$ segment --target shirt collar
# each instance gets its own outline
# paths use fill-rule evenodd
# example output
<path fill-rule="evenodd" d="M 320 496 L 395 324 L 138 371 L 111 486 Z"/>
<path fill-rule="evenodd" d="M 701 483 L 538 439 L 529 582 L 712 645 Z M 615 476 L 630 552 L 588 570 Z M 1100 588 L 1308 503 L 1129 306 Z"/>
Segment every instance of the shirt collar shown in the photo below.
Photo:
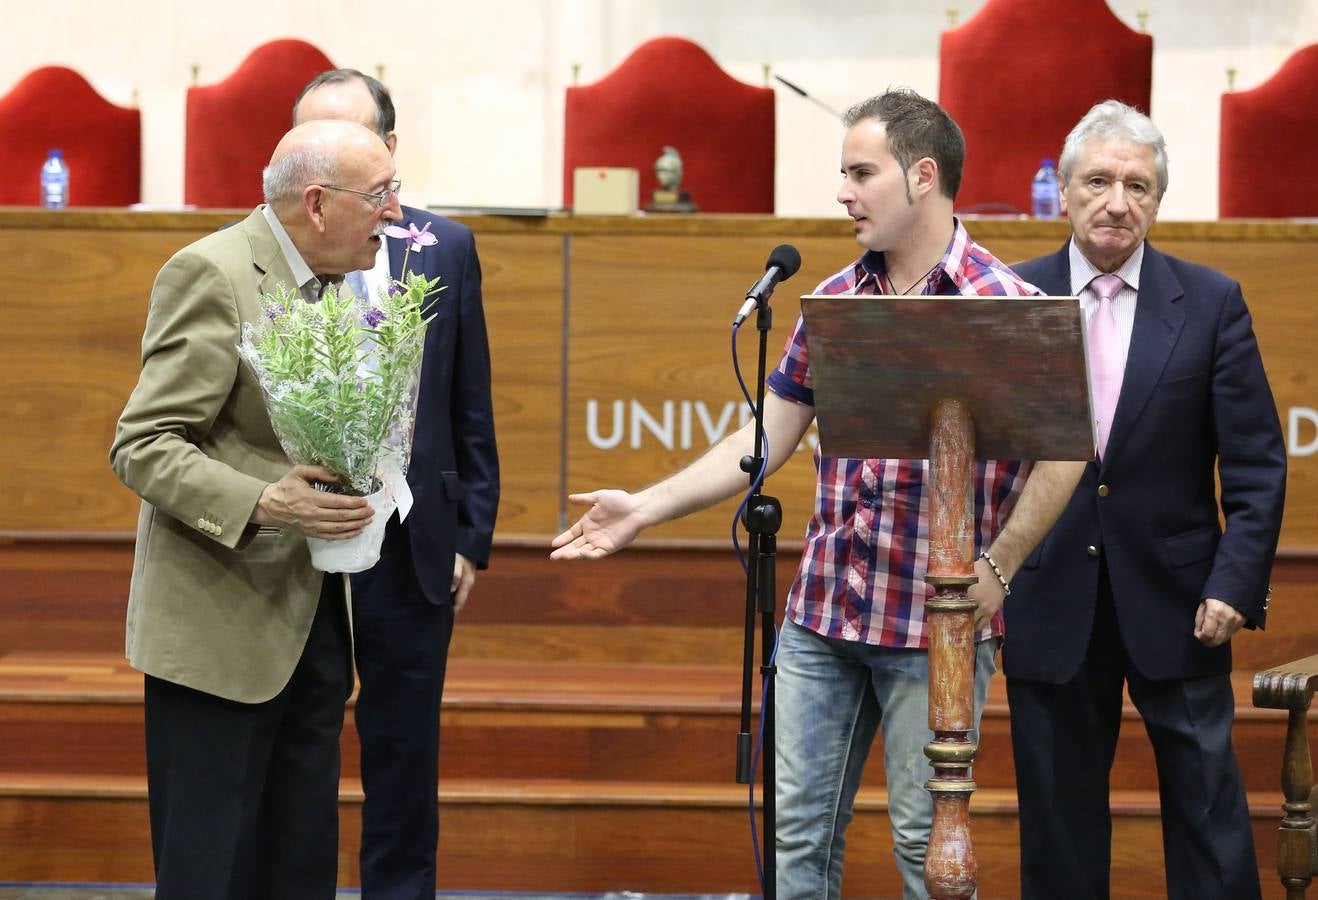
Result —
<path fill-rule="evenodd" d="M 288 265 L 290 270 L 300 289 L 309 290 L 313 297 L 317 296 L 322 285 L 320 281 L 306 264 L 284 227 L 271 207 L 264 203 L 260 208 Z"/>
<path fill-rule="evenodd" d="M 1073 237 L 1069 243 L 1068 249 L 1071 292 L 1073 296 L 1079 296 L 1094 278 L 1105 273 L 1099 269 L 1080 251 Z M 1127 286 L 1138 292 L 1142 263 L 1146 242 L 1142 241 L 1129 258 L 1113 273 L 1119 276 Z"/>
<path fill-rule="evenodd" d="M 945 282 L 950 282 L 953 287 L 952 293 L 959 293 L 966 276 L 966 268 L 971 241 L 967 231 L 958 219 L 954 217 L 954 232 L 941 260 L 931 269 L 925 280 L 925 286 L 932 282 L 935 288 L 930 292 L 922 289 L 921 293 L 941 294 Z M 886 275 L 886 266 L 883 251 L 867 251 L 857 262 L 857 286 L 867 278 L 874 280 L 876 287 L 880 276 Z"/>

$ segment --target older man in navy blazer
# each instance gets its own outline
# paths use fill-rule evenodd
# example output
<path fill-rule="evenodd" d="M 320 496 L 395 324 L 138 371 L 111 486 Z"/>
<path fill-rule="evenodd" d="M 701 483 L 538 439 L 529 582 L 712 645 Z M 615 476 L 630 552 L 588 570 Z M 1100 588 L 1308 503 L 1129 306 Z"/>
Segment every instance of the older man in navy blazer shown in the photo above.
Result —
<path fill-rule="evenodd" d="M 1215 271 L 1165 255 L 1145 242 L 1168 182 L 1164 139 L 1147 116 L 1114 100 L 1093 107 L 1067 138 L 1061 159 L 1062 202 L 1074 235 L 1058 252 L 1013 268 L 1048 294 L 1079 296 L 1086 316 L 1099 452 L 1074 479 L 1057 476 L 1057 464 L 1042 465 L 990 554 L 1011 580 L 1004 652 L 1020 808 L 1022 897 L 1079 900 L 1109 896 L 1111 845 L 1109 778 L 1121 720 L 1123 682 L 1144 720 L 1157 762 L 1169 897 L 1241 900 L 1261 895 L 1246 798 L 1230 739 L 1233 714 L 1230 637 L 1240 628 L 1265 626 L 1269 576 L 1282 518 L 1286 460 L 1279 421 L 1239 284 Z M 981 604 L 1002 598 L 996 580 L 980 579 Z M 1029 550 L 1059 508 L 1062 514 L 1037 548 Z M 1102 399 L 1111 388 L 1114 410 Z"/>
<path fill-rule="evenodd" d="M 347 281 L 357 291 L 376 291 L 407 269 L 441 281 L 426 341 L 408 481 L 416 503 L 405 521 L 390 519 L 380 561 L 371 570 L 352 576 L 354 644 L 359 683 L 355 717 L 360 740 L 364 800 L 360 864 L 363 895 L 370 900 L 433 900 L 436 885 L 437 807 L 440 702 L 455 611 L 461 611 L 478 570 L 488 564 L 499 493 L 499 480 L 491 398 L 489 351 L 481 295 L 481 271 L 470 229 L 413 207 L 403 206 L 403 225 L 426 230 L 438 240 L 405 252 L 410 241 L 388 238 L 373 270 L 349 274 Z M 349 68 L 322 73 L 305 87 L 294 108 L 294 122 L 324 118 L 355 120 L 379 134 L 392 153 L 396 146 L 393 103 L 379 81 Z"/>

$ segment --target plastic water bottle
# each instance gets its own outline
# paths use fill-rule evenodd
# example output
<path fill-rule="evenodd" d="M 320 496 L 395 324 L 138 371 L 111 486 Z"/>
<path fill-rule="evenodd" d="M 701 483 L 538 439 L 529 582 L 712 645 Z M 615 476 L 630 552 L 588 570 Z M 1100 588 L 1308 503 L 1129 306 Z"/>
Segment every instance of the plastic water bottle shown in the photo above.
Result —
<path fill-rule="evenodd" d="M 48 209 L 62 209 L 67 206 L 69 186 L 69 171 L 60 148 L 53 148 L 50 152 L 41 169 L 41 193 L 43 206 Z"/>
<path fill-rule="evenodd" d="M 1032 214 L 1035 218 L 1046 219 L 1058 218 L 1060 211 L 1060 199 L 1055 162 L 1052 158 L 1044 158 L 1033 178 L 1031 187 L 1032 207 Z"/>

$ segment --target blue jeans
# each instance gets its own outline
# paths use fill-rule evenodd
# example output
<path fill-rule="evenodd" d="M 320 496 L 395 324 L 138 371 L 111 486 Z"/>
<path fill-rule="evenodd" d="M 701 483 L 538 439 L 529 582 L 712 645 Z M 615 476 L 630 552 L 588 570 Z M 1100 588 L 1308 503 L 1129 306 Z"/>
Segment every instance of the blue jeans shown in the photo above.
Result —
<path fill-rule="evenodd" d="M 928 654 L 925 650 L 888 648 L 824 637 L 788 621 L 783 624 L 777 658 L 776 703 L 777 896 L 782 900 L 834 900 L 840 898 L 845 837 L 865 763 L 877 729 L 882 728 L 890 823 L 905 900 L 927 897 L 923 880 L 923 864 L 932 821 L 932 801 L 924 785 L 933 773 L 924 754 L 924 745 L 934 738 L 928 726 Z M 994 658 L 998 640 L 977 644 L 974 688 L 975 741 L 990 678 L 996 670 Z"/>

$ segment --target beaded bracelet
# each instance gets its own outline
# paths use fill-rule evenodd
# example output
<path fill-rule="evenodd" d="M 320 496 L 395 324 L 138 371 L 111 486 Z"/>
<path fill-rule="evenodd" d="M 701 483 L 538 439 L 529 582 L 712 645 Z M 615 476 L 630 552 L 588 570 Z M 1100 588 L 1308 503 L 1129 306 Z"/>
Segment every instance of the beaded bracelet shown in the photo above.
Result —
<path fill-rule="evenodd" d="M 983 551 L 979 554 L 979 558 L 985 560 L 988 564 L 1002 587 L 1004 592 L 1004 597 L 1011 594 L 1011 589 L 1006 579 L 997 564 L 987 551 Z"/>

